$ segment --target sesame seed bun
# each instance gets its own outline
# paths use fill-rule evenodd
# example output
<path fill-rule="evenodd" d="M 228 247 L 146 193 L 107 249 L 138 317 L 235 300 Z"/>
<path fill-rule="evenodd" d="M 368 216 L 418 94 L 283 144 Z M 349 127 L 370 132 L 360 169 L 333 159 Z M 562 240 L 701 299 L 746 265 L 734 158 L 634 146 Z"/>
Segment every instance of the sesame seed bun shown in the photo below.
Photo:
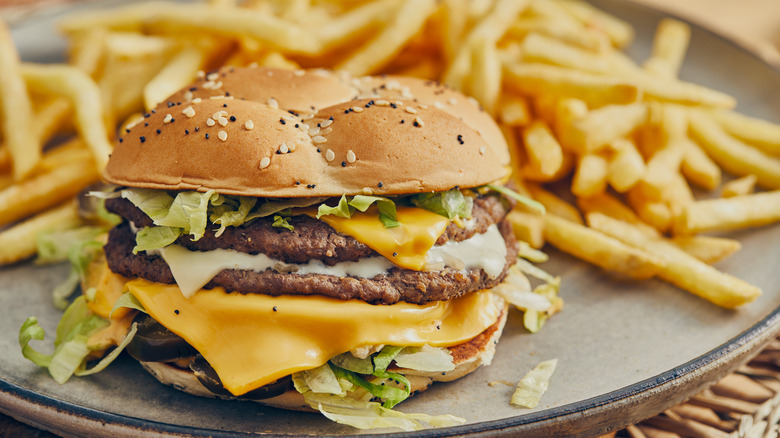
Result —
<path fill-rule="evenodd" d="M 387 195 L 447 190 L 456 186 L 473 187 L 501 180 L 509 174 L 507 146 L 493 120 L 466 96 L 434 82 L 392 77 L 358 79 L 325 71 L 298 71 L 262 68 L 228 68 L 205 76 L 168 99 L 127 132 L 122 132 L 103 175 L 106 180 L 119 185 L 170 190 L 216 190 L 220 193 L 264 197 L 301 197 L 373 194 Z"/>
<path fill-rule="evenodd" d="M 409 380 L 411 396 L 426 390 L 435 382 L 446 382 L 453 381 L 471 373 L 483 365 L 489 365 L 494 355 L 496 345 L 501 335 L 507 319 L 508 305 L 504 300 L 496 296 L 494 302 L 497 308 L 502 309 L 496 322 L 474 338 L 466 342 L 449 348 L 450 353 L 453 357 L 455 368 L 447 372 L 427 372 L 405 369 L 394 366 L 389 367 L 390 371 L 401 373 Z M 140 362 L 144 369 L 162 383 L 177 389 L 194 395 L 213 398 L 233 398 L 216 395 L 203 386 L 192 371 L 180 368 L 164 362 Z M 256 401 L 262 404 L 283 409 L 312 412 L 314 410 L 306 404 L 302 395 L 292 388 L 281 395 L 270 398 Z"/>

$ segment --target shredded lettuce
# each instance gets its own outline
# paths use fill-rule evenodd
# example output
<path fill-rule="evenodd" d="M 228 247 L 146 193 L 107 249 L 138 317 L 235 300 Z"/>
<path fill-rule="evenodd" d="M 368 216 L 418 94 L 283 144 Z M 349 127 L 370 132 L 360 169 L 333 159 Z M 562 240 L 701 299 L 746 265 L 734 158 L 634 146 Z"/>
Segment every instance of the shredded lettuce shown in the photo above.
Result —
<path fill-rule="evenodd" d="M 343 218 L 350 218 L 356 209 L 364 213 L 371 205 L 376 203 L 379 213 L 379 219 L 386 228 L 393 228 L 401 225 L 397 222 L 396 207 L 395 202 L 387 198 L 374 196 L 356 195 L 348 198 L 343 194 L 337 205 L 332 207 L 324 203 L 319 205 L 316 217 L 318 219 L 323 216 L 328 215 L 333 215 Z"/>
<path fill-rule="evenodd" d="M 346 395 L 344 390 L 339 382 L 339 379 L 333 369 L 327 363 L 319 367 L 313 369 L 301 371 L 300 374 L 309 389 L 314 392 L 341 395 Z"/>
<path fill-rule="evenodd" d="M 518 384 L 516 389 L 511 399 L 511 404 L 519 407 L 530 408 L 535 408 L 539 403 L 542 396 L 548 388 L 551 377 L 554 372 L 557 365 L 557 359 L 551 359 L 538 363 L 531 371 L 530 370 Z"/>
<path fill-rule="evenodd" d="M 137 310 L 144 313 L 147 313 L 146 310 L 137 298 L 129 292 L 125 292 L 118 298 L 109 314 L 110 319 L 115 311 L 120 308 L 127 308 Z"/>
<path fill-rule="evenodd" d="M 320 411 L 324 416 L 333 421 L 360 429 L 396 428 L 405 431 L 416 431 L 431 427 L 445 427 L 459 425 L 465 423 L 465 419 L 449 415 L 438 415 L 434 416 L 417 413 L 406 413 L 386 408 L 378 403 L 362 401 L 330 394 L 318 394 L 310 391 L 303 393 L 304 399 L 311 407 Z"/>
<path fill-rule="evenodd" d="M 90 351 L 86 344 L 90 335 L 105 327 L 109 324 L 107 320 L 93 314 L 87 307 L 85 298 L 81 295 L 67 308 L 57 327 L 54 352 L 50 355 L 43 354 L 33 349 L 28 343 L 32 340 L 43 340 L 45 333 L 38 323 L 35 317 L 28 318 L 20 329 L 19 341 L 23 356 L 38 365 L 48 369 L 52 377 L 60 384 L 65 383 L 77 370 L 81 372 L 85 367 L 84 362 Z"/>
<path fill-rule="evenodd" d="M 421 347 L 405 347 L 395 358 L 396 365 L 402 368 L 406 368 L 415 370 L 433 372 L 444 372 L 453 370 L 455 367 L 452 356 L 446 348 L 438 348 L 430 346 L 426 344 Z"/>
<path fill-rule="evenodd" d="M 38 255 L 35 263 L 55 263 L 70 260 L 71 268 L 68 278 L 54 288 L 52 292 L 52 299 L 55 306 L 59 309 L 65 309 L 68 305 L 68 298 L 73 294 L 80 282 L 85 278 L 87 266 L 99 251 L 103 244 L 97 237 L 106 232 L 105 228 L 96 226 L 85 226 L 69 230 L 38 234 L 36 240 Z"/>
<path fill-rule="evenodd" d="M 173 243 L 185 231 L 181 228 L 165 227 L 156 226 L 154 227 L 145 227 L 136 234 L 136 245 L 133 250 L 134 255 L 135 254 L 140 251 L 148 251 L 165 247 Z"/>
<path fill-rule="evenodd" d="M 418 207 L 423 208 L 451 219 L 460 218 L 470 218 L 473 205 L 473 199 L 464 195 L 459 189 L 452 189 L 444 192 L 425 193 L 411 196 L 410 200 L 412 204 Z"/>
<path fill-rule="evenodd" d="M 519 250 L 518 257 L 521 257 L 535 263 L 543 263 L 549 260 L 549 256 L 542 251 L 532 248 L 527 242 L 519 240 L 518 242 L 519 246 Z"/>
<path fill-rule="evenodd" d="M 239 226 L 246 222 L 246 219 L 250 212 L 255 206 L 257 202 L 257 198 L 251 197 L 237 197 L 219 196 L 217 201 L 212 203 L 213 207 L 209 217 L 212 223 L 220 226 L 214 236 L 220 237 L 228 226 Z"/>
<path fill-rule="evenodd" d="M 367 357 L 362 359 L 354 356 L 351 352 L 347 352 L 334 357 L 329 361 L 334 365 L 346 370 L 361 374 L 372 374 L 374 370 L 374 365 L 371 357 Z"/>
<path fill-rule="evenodd" d="M 133 323 L 130 329 L 122 342 L 107 355 L 102 358 L 92 369 L 85 369 L 85 367 L 79 367 L 74 374 L 78 376 L 85 376 L 94 374 L 102 371 L 115 360 L 124 349 L 132 340 L 137 332 L 137 324 Z"/>
<path fill-rule="evenodd" d="M 289 216 L 275 215 L 274 214 L 272 226 L 274 227 L 281 228 L 285 228 L 293 232 L 294 228 L 289 222 Z"/>
<path fill-rule="evenodd" d="M 526 196 L 524 196 L 507 187 L 492 184 L 488 184 L 487 187 L 502 194 L 511 198 L 523 205 L 537 211 L 542 214 L 545 214 L 546 210 L 544 206 L 541 203 Z"/>

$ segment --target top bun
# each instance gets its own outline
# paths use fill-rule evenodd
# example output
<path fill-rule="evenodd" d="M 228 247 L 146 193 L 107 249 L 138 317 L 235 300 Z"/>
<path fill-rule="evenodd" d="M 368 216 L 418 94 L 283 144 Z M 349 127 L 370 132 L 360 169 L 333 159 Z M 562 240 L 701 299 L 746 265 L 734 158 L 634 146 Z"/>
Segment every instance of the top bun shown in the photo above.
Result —
<path fill-rule="evenodd" d="M 125 186 L 173 190 L 213 190 L 225 194 L 270 197 L 302 197 L 371 194 L 389 195 L 449 190 L 455 187 L 475 187 L 503 179 L 509 174 L 507 145 L 494 121 L 471 99 L 436 82 L 397 77 L 376 77 L 356 78 L 323 70 L 300 71 L 252 67 L 223 69 L 206 75 L 171 97 L 145 116 L 144 120 L 121 134 L 104 173 L 106 181 Z"/>

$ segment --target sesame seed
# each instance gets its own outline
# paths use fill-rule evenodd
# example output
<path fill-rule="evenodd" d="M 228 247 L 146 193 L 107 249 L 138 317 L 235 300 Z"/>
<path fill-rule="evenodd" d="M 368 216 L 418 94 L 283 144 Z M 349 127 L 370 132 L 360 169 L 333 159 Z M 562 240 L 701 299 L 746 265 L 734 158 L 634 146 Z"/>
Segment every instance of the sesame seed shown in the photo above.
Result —
<path fill-rule="evenodd" d="M 216 122 L 211 118 L 208 118 L 206 122 L 207 126 L 214 126 Z"/>
<path fill-rule="evenodd" d="M 166 116 L 164 118 L 163 122 L 167 124 L 168 123 L 172 122 L 174 119 L 172 115 L 170 114 L 166 114 Z"/>
<path fill-rule="evenodd" d="M 305 73 L 305 71 L 303 70 L 295 70 L 294 72 L 293 70 L 293 75 L 297 77 L 300 77 L 304 75 Z"/>
<path fill-rule="evenodd" d="M 379 182 L 378 185 L 379 188 L 382 188 L 383 187 L 383 183 L 381 182 Z"/>
<path fill-rule="evenodd" d="M 263 157 L 260 162 L 260 169 L 263 169 L 269 166 L 270 164 L 270 158 L 268 157 Z"/>
<path fill-rule="evenodd" d="M 406 107 L 405 110 L 408 113 L 413 114 L 417 114 L 418 112 L 417 110 L 411 107 Z"/>
<path fill-rule="evenodd" d="M 290 151 L 289 148 L 286 143 L 282 143 L 279 149 L 281 152 L 282 153 L 287 153 Z"/>
<path fill-rule="evenodd" d="M 428 105 L 422 104 L 419 105 L 421 109 L 427 109 L 428 107 Z"/>
<path fill-rule="evenodd" d="M 416 117 L 414 121 L 414 126 L 419 127 L 420 127 L 424 126 L 423 121 L 419 118 L 421 117 Z"/>
<path fill-rule="evenodd" d="M 295 151 L 297 146 L 296 143 L 290 143 L 290 144 L 286 146 L 288 147 L 290 151 Z"/>
<path fill-rule="evenodd" d="M 457 137 L 458 142 L 462 145 L 464 144 L 464 142 L 462 134 L 459 134 Z"/>
<path fill-rule="evenodd" d="M 355 153 L 351 150 L 348 150 L 347 155 L 347 160 L 349 163 L 353 163 L 356 161 L 356 157 Z"/>
<path fill-rule="evenodd" d="M 346 167 L 347 164 L 346 161 L 342 161 L 341 164 L 342 167 Z"/>
<path fill-rule="evenodd" d="M 140 142 L 143 143 L 144 143 L 146 139 L 145 138 L 144 136 L 140 136 Z"/>
<path fill-rule="evenodd" d="M 304 131 L 308 131 L 310 128 L 311 127 L 307 124 L 301 124 L 299 127 L 299 124 L 296 124 L 296 128 L 299 128 Z"/>
<path fill-rule="evenodd" d="M 333 161 L 335 158 L 335 153 L 330 149 L 329 148 L 326 152 L 326 153 L 325 157 L 327 161 Z"/>
<path fill-rule="evenodd" d="M 360 113 L 364 111 L 363 108 L 359 107 L 360 106 L 356 106 L 351 108 L 353 112 Z"/>
<path fill-rule="evenodd" d="M 326 138 L 320 135 L 318 135 L 314 137 L 313 136 L 312 141 L 316 144 L 321 144 L 326 142 L 327 140 Z"/>
<path fill-rule="evenodd" d="M 374 105 L 379 106 L 388 106 L 389 104 L 389 102 L 385 100 L 375 100 L 374 103 Z"/>
<path fill-rule="evenodd" d="M 236 121 L 236 117 L 234 116 L 230 116 L 229 120 L 232 122 L 235 122 Z"/>
<path fill-rule="evenodd" d="M 480 147 L 479 151 L 480 155 L 484 155 L 485 151 L 485 147 L 483 146 L 481 147 Z"/>
<path fill-rule="evenodd" d="M 229 123 L 227 118 L 223 117 L 220 117 L 218 120 L 219 124 L 224 127 L 225 126 Z"/>
<path fill-rule="evenodd" d="M 399 100 L 400 101 L 394 101 L 393 103 L 397 106 L 399 107 L 404 105 L 404 102 Z"/>
<path fill-rule="evenodd" d="M 189 118 L 191 118 L 195 116 L 195 112 L 191 105 L 185 109 L 181 112 Z"/>
<path fill-rule="evenodd" d="M 119 138 L 119 143 L 123 143 L 123 138 Z"/>
<path fill-rule="evenodd" d="M 323 129 L 320 132 L 321 135 L 326 135 L 332 132 L 334 130 L 330 127 Z"/>
<path fill-rule="evenodd" d="M 247 120 L 245 123 L 245 127 L 247 130 L 251 130 L 254 128 L 254 124 L 252 120 Z"/>
<path fill-rule="evenodd" d="M 315 136 L 319 134 L 320 133 L 320 129 L 319 127 L 310 128 L 308 132 L 310 136 Z"/>
<path fill-rule="evenodd" d="M 405 120 L 403 119 L 399 122 L 402 124 L 406 123 L 405 122 Z"/>
<path fill-rule="evenodd" d="M 331 118 L 320 123 L 319 126 L 322 128 L 326 128 L 332 124 L 333 122 Z"/>
<path fill-rule="evenodd" d="M 344 114 L 349 114 L 350 110 L 348 109 L 349 110 L 344 110 Z"/>
<path fill-rule="evenodd" d="M 193 104 L 197 104 L 201 102 L 202 100 L 202 99 L 198 97 L 199 98 L 194 98 L 192 101 Z"/>
<path fill-rule="evenodd" d="M 199 131 L 199 127 L 196 126 L 194 129 L 196 133 L 197 132 Z"/>
<path fill-rule="evenodd" d="M 156 133 L 159 134 L 161 133 L 161 129 L 156 129 Z"/>
<path fill-rule="evenodd" d="M 188 90 L 183 94 L 183 98 L 187 101 L 191 101 L 193 97 L 193 96 L 192 92 Z"/>
<path fill-rule="evenodd" d="M 434 107 L 436 107 L 438 109 L 442 109 L 444 108 L 444 104 L 441 104 L 443 103 L 437 101 L 437 102 L 434 103 Z"/>
<path fill-rule="evenodd" d="M 221 130 L 218 133 L 218 138 L 223 141 L 223 142 L 227 140 L 227 134 L 225 131 Z"/>
<path fill-rule="evenodd" d="M 219 76 L 218 73 L 214 72 L 212 73 L 210 73 L 206 76 L 206 80 L 211 81 L 217 80 Z"/>
<path fill-rule="evenodd" d="M 268 99 L 267 104 L 269 106 L 273 108 L 279 108 L 279 106 L 277 100 L 274 98 L 272 97 Z"/>
<path fill-rule="evenodd" d="M 365 195 L 371 195 L 373 194 L 373 190 L 369 187 L 363 187 L 362 189 L 362 193 Z"/>
<path fill-rule="evenodd" d="M 185 129 L 185 135 L 188 135 L 189 134 L 189 130 L 187 129 Z"/>
<path fill-rule="evenodd" d="M 209 139 L 209 135 L 207 132 L 205 135 L 205 139 Z"/>

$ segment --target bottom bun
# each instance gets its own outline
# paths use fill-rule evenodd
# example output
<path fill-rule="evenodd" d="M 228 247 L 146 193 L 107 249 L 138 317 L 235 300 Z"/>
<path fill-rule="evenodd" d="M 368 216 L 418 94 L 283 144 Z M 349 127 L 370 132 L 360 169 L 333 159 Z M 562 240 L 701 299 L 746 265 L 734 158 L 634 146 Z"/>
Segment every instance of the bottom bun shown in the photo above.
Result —
<path fill-rule="evenodd" d="M 409 380 L 411 387 L 411 396 L 426 390 L 436 381 L 449 382 L 462 377 L 474 371 L 481 366 L 490 364 L 494 355 L 496 346 L 502 333 L 507 318 L 508 304 L 501 298 L 494 294 L 494 302 L 501 310 L 495 323 L 475 337 L 468 341 L 448 348 L 453 357 L 455 368 L 447 372 L 428 372 L 401 368 L 391 365 L 387 370 L 403 374 Z M 191 370 L 181 368 L 171 364 L 162 362 L 140 362 L 142 366 L 160 382 L 187 393 L 199 396 L 223 399 L 235 399 L 239 397 L 227 397 L 214 394 L 202 384 Z M 299 411 L 316 412 L 306 404 L 302 395 L 292 388 L 281 395 L 261 400 L 251 400 L 266 405 L 283 409 Z"/>

